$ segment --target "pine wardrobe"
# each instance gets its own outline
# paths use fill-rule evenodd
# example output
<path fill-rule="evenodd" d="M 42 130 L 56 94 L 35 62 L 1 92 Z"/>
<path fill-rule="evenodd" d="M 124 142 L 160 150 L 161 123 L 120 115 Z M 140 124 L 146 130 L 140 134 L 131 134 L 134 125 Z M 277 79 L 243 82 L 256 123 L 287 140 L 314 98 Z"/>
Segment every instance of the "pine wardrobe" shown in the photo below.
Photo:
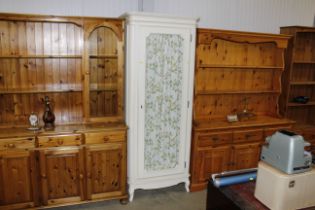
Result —
<path fill-rule="evenodd" d="M 191 131 L 194 67 L 196 19 L 188 18 L 182 18 L 146 13 L 128 13 L 123 15 L 126 20 L 126 119 L 128 127 L 128 170 L 129 200 L 133 201 L 135 189 L 152 189 L 170 186 L 184 182 L 187 192 L 189 188 L 189 164 Z"/>

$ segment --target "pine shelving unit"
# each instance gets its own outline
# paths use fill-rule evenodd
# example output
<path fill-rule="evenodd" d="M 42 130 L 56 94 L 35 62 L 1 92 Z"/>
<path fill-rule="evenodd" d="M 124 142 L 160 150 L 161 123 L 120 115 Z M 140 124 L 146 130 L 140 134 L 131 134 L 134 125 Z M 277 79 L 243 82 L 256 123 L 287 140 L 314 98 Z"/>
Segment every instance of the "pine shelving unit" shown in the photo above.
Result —
<path fill-rule="evenodd" d="M 308 141 L 312 144 L 311 150 L 315 153 L 315 78 L 315 27 L 293 26 L 280 27 L 281 34 L 291 35 L 292 37 L 289 42 L 288 49 L 286 53 L 286 68 L 282 79 L 283 87 L 283 91 L 280 100 L 280 111 L 285 116 L 298 122 L 294 128 L 295 132 L 300 134 Z M 306 103 L 299 103 L 293 102 L 293 97 L 304 96 L 309 97 L 309 101 Z"/>

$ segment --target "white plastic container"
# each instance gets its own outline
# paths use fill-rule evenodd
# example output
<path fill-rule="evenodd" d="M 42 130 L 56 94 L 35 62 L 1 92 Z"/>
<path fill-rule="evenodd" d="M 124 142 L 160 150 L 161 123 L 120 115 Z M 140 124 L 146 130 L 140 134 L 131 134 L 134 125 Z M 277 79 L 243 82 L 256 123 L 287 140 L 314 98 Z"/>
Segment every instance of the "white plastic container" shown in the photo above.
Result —
<path fill-rule="evenodd" d="M 310 171 L 292 175 L 286 174 L 264 162 L 260 162 L 258 166 L 257 178 L 256 183 L 255 193 L 255 197 L 261 202 L 269 208 L 273 210 L 292 210 L 310 207 L 315 205 L 315 170 L 314 168 Z"/>

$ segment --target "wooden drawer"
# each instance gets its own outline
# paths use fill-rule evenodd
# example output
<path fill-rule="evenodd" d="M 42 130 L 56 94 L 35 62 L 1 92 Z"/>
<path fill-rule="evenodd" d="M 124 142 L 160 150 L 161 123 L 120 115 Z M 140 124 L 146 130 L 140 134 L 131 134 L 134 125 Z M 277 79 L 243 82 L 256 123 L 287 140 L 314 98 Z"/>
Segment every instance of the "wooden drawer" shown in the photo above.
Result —
<path fill-rule="evenodd" d="M 310 141 L 311 145 L 304 148 L 306 151 L 309 151 L 313 153 L 315 152 L 315 146 L 314 142 L 311 142 Z"/>
<path fill-rule="evenodd" d="M 263 130 L 261 129 L 257 129 L 255 130 L 237 131 L 236 130 L 233 134 L 233 141 L 234 143 L 247 142 L 253 142 L 262 141 L 264 140 L 263 135 Z"/>
<path fill-rule="evenodd" d="M 35 147 L 35 137 L 25 137 L 21 138 L 16 138 L 0 139 L 0 150 L 15 149 L 30 149 Z"/>
<path fill-rule="evenodd" d="M 70 146 L 75 146 L 80 145 L 83 143 L 83 139 L 82 134 L 65 134 L 67 135 L 62 135 L 44 136 L 39 136 L 38 139 L 38 147 L 42 148 L 43 147 L 51 147 Z"/>
<path fill-rule="evenodd" d="M 305 141 L 314 142 L 315 142 L 315 130 L 307 130 L 303 132 L 303 137 Z"/>
<path fill-rule="evenodd" d="M 198 140 L 198 146 L 200 147 L 215 146 L 219 145 L 228 144 L 232 142 L 232 133 L 230 132 L 220 132 L 220 133 L 202 134 L 199 135 Z"/>
<path fill-rule="evenodd" d="M 276 132 L 276 131 L 281 130 L 291 130 L 291 128 L 289 127 L 275 127 L 271 128 L 266 128 L 264 131 L 264 137 L 266 137 L 270 136 Z"/>
<path fill-rule="evenodd" d="M 110 142 L 114 142 L 125 141 L 125 131 L 115 131 L 111 132 L 93 132 L 85 133 L 85 143 L 88 144 L 97 144 Z"/>

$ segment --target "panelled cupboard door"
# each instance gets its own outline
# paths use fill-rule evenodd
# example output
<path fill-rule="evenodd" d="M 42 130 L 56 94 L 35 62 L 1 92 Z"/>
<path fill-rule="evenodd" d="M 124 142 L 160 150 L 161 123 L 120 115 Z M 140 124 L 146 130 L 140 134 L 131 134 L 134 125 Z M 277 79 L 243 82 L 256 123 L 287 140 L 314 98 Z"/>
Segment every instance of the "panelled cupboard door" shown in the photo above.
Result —
<path fill-rule="evenodd" d="M 107 198 L 118 196 L 122 196 L 126 194 L 126 145 L 123 143 L 113 143 L 109 144 L 104 144 L 90 145 L 86 146 L 86 158 L 87 180 L 87 199 L 94 199 Z"/>
<path fill-rule="evenodd" d="M 76 147 L 64 147 L 43 149 L 39 150 L 39 162 L 41 182 L 41 198 L 44 205 L 57 204 L 80 201 L 84 199 L 84 160 L 83 149 L 80 147 L 74 146 Z"/>
<path fill-rule="evenodd" d="M 33 207 L 38 203 L 34 199 L 37 197 L 36 192 L 37 187 L 35 185 L 35 173 L 34 152 L 30 151 L 20 150 L 14 150 L 10 151 L 0 151 L 0 209 L 23 209 Z"/>
<path fill-rule="evenodd" d="M 134 44 L 138 50 L 135 56 L 138 63 L 138 82 L 138 91 L 139 103 L 138 110 L 139 122 L 138 135 L 139 141 L 138 164 L 139 176 L 143 178 L 183 173 L 185 172 L 185 158 L 188 139 L 186 135 L 187 120 L 189 108 L 188 107 L 189 92 L 188 88 L 189 84 L 190 56 L 190 37 L 191 33 L 190 29 L 185 28 L 149 26 L 140 26 L 139 30 L 134 31 L 137 38 Z"/>
<path fill-rule="evenodd" d="M 203 157 L 202 155 L 203 166 L 201 169 L 203 173 L 200 181 L 204 181 L 208 180 L 210 175 L 216 173 L 220 173 L 224 171 L 229 171 L 231 147 L 228 144 L 227 146 L 222 146 L 203 151 L 202 150 Z"/>
<path fill-rule="evenodd" d="M 236 170 L 257 167 L 260 156 L 261 147 L 261 143 L 249 143 L 251 144 L 246 144 L 236 145 L 232 146 L 232 156 L 231 160 L 232 160 L 231 166 L 231 170 Z"/>

